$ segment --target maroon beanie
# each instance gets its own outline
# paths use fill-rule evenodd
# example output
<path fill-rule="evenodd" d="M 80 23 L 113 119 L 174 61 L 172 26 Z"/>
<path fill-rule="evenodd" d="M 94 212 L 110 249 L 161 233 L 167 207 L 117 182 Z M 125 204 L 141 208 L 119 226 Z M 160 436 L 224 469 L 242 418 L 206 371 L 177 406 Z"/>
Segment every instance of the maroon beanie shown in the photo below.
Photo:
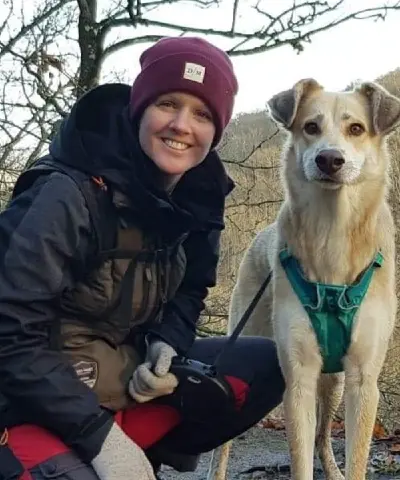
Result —
<path fill-rule="evenodd" d="M 131 89 L 130 104 L 130 118 L 140 116 L 148 105 L 161 95 L 172 91 L 183 91 L 194 95 L 202 99 L 211 110 L 216 128 L 216 134 L 213 142 L 214 146 L 218 144 L 225 128 L 231 119 L 234 101 L 238 86 L 231 61 L 225 52 L 203 39 L 192 37 L 174 37 L 162 39 L 143 52 L 140 58 L 141 71 L 134 82 Z"/>

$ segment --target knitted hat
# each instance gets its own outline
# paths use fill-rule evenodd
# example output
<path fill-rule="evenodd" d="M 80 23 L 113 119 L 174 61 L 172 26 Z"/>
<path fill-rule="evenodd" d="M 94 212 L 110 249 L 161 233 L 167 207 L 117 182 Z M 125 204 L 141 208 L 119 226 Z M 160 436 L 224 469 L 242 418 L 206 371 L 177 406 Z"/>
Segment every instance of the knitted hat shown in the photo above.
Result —
<path fill-rule="evenodd" d="M 190 37 L 173 37 L 162 39 L 143 52 L 140 58 L 141 71 L 135 80 L 131 89 L 129 110 L 131 118 L 140 116 L 148 105 L 161 95 L 175 91 L 182 91 L 194 95 L 203 100 L 212 112 L 216 130 L 213 146 L 217 145 L 220 140 L 224 130 L 231 119 L 234 101 L 238 86 L 231 61 L 227 54 L 207 41 L 200 38 Z"/>

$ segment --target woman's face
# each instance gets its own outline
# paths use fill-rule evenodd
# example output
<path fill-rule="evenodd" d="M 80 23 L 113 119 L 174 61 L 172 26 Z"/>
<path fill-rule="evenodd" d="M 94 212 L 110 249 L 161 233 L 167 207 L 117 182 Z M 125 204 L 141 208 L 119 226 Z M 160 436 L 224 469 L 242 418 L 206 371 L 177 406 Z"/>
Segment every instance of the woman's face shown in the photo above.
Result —
<path fill-rule="evenodd" d="M 161 96 L 144 110 L 139 129 L 139 140 L 142 148 L 155 164 L 168 178 L 170 182 L 175 183 L 186 172 L 201 163 L 209 153 L 215 133 L 215 128 L 211 112 L 202 100 L 195 96 L 181 92 L 173 92 Z"/>

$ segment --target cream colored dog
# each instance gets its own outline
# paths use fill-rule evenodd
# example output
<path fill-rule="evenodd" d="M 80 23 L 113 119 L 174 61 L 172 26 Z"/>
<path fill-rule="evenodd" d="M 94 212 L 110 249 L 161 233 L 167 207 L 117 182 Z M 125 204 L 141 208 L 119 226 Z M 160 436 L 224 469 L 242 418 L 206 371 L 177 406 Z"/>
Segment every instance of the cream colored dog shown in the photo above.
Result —
<path fill-rule="evenodd" d="M 400 122 L 400 101 L 375 83 L 364 83 L 351 92 L 328 93 L 313 78 L 297 82 L 292 89 L 277 94 L 268 103 L 271 117 L 288 132 L 288 143 L 283 156 L 282 178 L 285 189 L 285 200 L 276 221 L 258 234 L 243 258 L 231 301 L 229 330 L 232 331 L 269 271 L 273 271 L 273 281 L 257 306 L 243 333 L 270 336 L 276 339 L 280 364 L 286 381 L 284 404 L 287 437 L 290 449 L 292 478 L 296 480 L 313 480 L 314 443 L 315 443 L 327 480 L 344 479 L 335 461 L 331 445 L 330 423 L 345 391 L 346 464 L 345 475 L 346 480 L 360 480 L 365 478 L 369 447 L 379 399 L 377 380 L 383 364 L 394 325 L 396 312 L 394 223 L 387 202 L 389 182 L 389 158 L 385 144 L 387 136 Z M 310 318 L 284 268 L 283 252 L 297 260 L 301 278 L 315 282 L 316 302 L 321 302 L 320 293 L 328 285 L 347 286 L 342 295 L 347 295 L 347 288 L 358 283 L 368 269 L 372 271 L 372 280 L 354 318 L 345 355 L 341 357 L 344 373 L 322 374 L 323 358 Z M 215 453 L 208 479 L 224 479 L 229 444 Z M 373 263 L 379 253 L 384 257 L 381 265 Z"/>

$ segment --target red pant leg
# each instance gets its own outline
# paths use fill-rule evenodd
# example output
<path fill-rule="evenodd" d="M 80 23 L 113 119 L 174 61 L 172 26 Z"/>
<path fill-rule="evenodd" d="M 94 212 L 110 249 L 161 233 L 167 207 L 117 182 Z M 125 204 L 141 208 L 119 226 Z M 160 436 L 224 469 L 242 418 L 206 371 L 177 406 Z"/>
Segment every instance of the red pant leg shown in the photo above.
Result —
<path fill-rule="evenodd" d="M 25 468 L 29 469 L 40 463 L 42 463 L 50 458 L 60 454 L 68 452 L 69 448 L 60 440 L 55 436 L 40 427 L 32 425 L 22 425 L 9 429 L 8 444 L 14 454 L 20 461 Z"/>
<path fill-rule="evenodd" d="M 161 439 L 181 422 L 181 417 L 178 411 L 172 407 L 158 403 L 154 404 L 150 403 L 139 404 L 124 411 L 119 412 L 116 416 L 116 420 L 126 434 L 138 445 L 143 449 L 147 449 Z"/>

